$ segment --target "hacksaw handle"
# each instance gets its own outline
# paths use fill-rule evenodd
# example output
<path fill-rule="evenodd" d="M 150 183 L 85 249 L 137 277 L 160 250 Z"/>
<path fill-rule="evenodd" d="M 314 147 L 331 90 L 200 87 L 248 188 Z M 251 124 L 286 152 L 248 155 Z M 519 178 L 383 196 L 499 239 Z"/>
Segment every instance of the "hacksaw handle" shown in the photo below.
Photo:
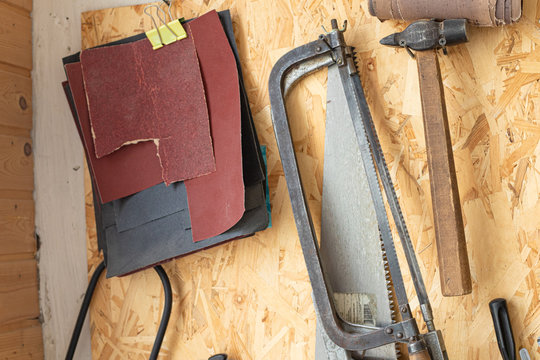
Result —
<path fill-rule="evenodd" d="M 432 198 L 433 212 L 442 294 L 446 296 L 457 296 L 471 293 L 472 288 L 461 207 L 451 141 L 440 68 L 436 50 L 417 51 L 416 53 L 423 113 L 428 165 Z"/>
<path fill-rule="evenodd" d="M 409 359 L 412 360 L 431 360 L 431 358 L 427 349 L 425 349 L 421 351 L 413 354 L 409 354 Z"/>

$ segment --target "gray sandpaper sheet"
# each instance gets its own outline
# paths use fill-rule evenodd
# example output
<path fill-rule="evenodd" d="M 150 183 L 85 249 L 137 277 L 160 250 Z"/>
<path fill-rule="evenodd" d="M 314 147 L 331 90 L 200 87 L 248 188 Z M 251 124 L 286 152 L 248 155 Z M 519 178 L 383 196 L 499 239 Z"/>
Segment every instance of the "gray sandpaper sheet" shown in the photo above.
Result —
<path fill-rule="evenodd" d="M 189 215 L 188 211 L 183 210 L 127 231 L 118 232 L 115 226 L 111 226 L 105 229 L 105 236 L 107 244 L 107 277 L 125 274 L 135 271 L 166 260 L 179 253 L 179 248 L 193 243 L 190 229 L 182 229 L 181 226 L 190 226 Z"/>
<path fill-rule="evenodd" d="M 184 199 L 186 195 L 186 190 L 183 182 L 178 182 L 167 186 L 163 183 L 151 187 L 133 195 L 117 200 L 113 201 L 114 213 L 116 221 L 116 226 L 118 231 L 126 231 L 160 218 L 187 209 Z"/>

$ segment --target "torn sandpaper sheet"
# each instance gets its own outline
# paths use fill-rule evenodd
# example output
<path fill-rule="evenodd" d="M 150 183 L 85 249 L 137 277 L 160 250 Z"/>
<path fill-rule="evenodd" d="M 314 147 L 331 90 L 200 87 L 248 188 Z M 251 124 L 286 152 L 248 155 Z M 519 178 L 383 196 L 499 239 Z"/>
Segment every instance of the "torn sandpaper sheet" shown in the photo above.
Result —
<path fill-rule="evenodd" d="M 153 142 L 144 142 L 124 147 L 106 157 L 98 159 L 95 155 L 89 119 L 80 63 L 76 62 L 64 65 L 80 127 L 82 140 L 91 172 L 95 182 L 100 201 L 106 203 L 133 194 L 162 182 L 161 170 Z"/>
<path fill-rule="evenodd" d="M 114 202 L 119 204 L 106 204 L 102 205 L 95 200 L 94 204 L 96 219 L 98 242 L 105 255 L 105 259 L 109 262 L 108 277 L 125 274 L 122 269 L 133 269 L 128 272 L 138 270 L 137 266 L 146 267 L 161 261 L 205 248 L 235 238 L 248 236 L 267 227 L 269 222 L 269 214 L 266 208 L 266 199 L 263 195 L 265 186 L 264 169 L 259 161 L 262 156 L 256 135 L 248 102 L 244 101 L 242 105 L 242 129 L 248 129 L 242 136 L 242 158 L 244 162 L 243 175 L 247 189 L 245 193 L 245 211 L 241 219 L 229 230 L 215 237 L 194 243 L 189 236 L 187 243 L 177 243 L 175 252 L 170 252 L 170 244 L 163 243 L 153 236 L 149 238 L 137 237 L 132 239 L 134 244 L 130 244 L 125 236 L 114 236 L 115 240 L 105 235 L 105 229 L 116 225 L 116 220 L 122 222 L 126 219 L 118 219 L 127 213 L 115 214 L 114 205 L 125 210 L 130 210 L 130 206 L 136 203 L 122 204 L 127 199 L 121 199 Z M 155 217 L 148 209 L 140 209 L 140 212 L 132 211 L 126 212 L 133 214 L 138 213 L 146 215 L 137 217 L 134 222 L 129 221 L 130 227 L 137 222 L 150 226 L 150 230 L 141 228 L 141 234 L 152 233 L 151 227 L 157 224 L 173 223 L 172 221 L 159 223 L 151 220 Z M 219 14 L 232 48 L 236 51 L 230 16 L 228 10 Z M 176 242 L 187 238 L 181 234 L 164 238 L 163 241 L 171 241 Z M 78 61 L 78 54 L 63 59 L 65 64 Z M 240 97 L 247 99 L 243 84 L 240 83 Z M 177 205 L 177 209 L 187 207 L 187 200 L 184 194 L 183 203 Z M 173 187 L 157 186 L 162 191 L 173 191 Z M 177 224 L 179 226 L 168 229 L 173 233 L 184 226 Z M 119 41 L 130 41 L 137 39 L 140 35 Z M 135 263 L 130 263 L 134 254 L 139 261 Z M 148 194 L 153 191 L 149 189 L 136 195 Z M 177 220 L 186 219 L 177 214 Z M 107 250 L 107 243 L 111 243 L 111 249 Z M 238 71 L 241 76 L 241 69 L 238 61 Z M 149 207 L 157 204 L 148 202 Z M 109 230 L 109 235 L 114 234 L 113 230 Z M 133 229 L 129 234 L 137 234 Z M 134 252 L 127 252 L 130 248 Z"/>
<path fill-rule="evenodd" d="M 212 11 L 187 23 L 185 28 L 193 36 L 205 84 L 216 159 L 216 172 L 203 177 L 192 179 L 185 183 L 188 194 L 189 210 L 191 219 L 193 240 L 198 241 L 221 234 L 238 222 L 244 212 L 244 188 L 242 170 L 241 117 L 239 79 L 234 55 L 216 11 Z"/>
<path fill-rule="evenodd" d="M 189 37 L 154 51 L 151 45 L 146 39 L 118 45 L 95 48 L 82 51 L 80 57 L 96 156 L 101 158 L 114 152 L 123 146 L 143 141 L 151 141 L 155 143 L 162 169 L 162 177 L 167 184 L 208 174 L 215 171 L 215 166 L 205 94 L 193 38 Z"/>
<path fill-rule="evenodd" d="M 456 0 L 452 1 L 444 0 L 369 0 L 369 11 L 372 16 L 376 16 L 381 20 L 395 19 L 404 20 L 439 19 L 458 19 L 462 18 L 467 19 L 480 26 L 492 26 L 510 24 L 518 21 L 521 16 L 521 0 Z"/>
<path fill-rule="evenodd" d="M 205 176 L 186 181 L 194 242 L 222 233 L 231 227 L 239 220 L 243 213 L 244 186 L 243 179 L 249 176 L 257 181 L 265 180 L 261 170 L 253 172 L 243 172 L 242 167 L 254 161 L 257 165 L 257 169 L 261 168 L 261 156 L 252 121 L 241 122 L 240 118 L 245 115 L 251 117 L 251 113 L 240 108 L 245 103 L 244 109 L 249 109 L 244 91 L 240 96 L 238 73 L 235 56 L 228 41 L 235 45 L 233 35 L 228 40 L 215 12 L 211 12 L 191 22 L 194 30 L 190 30 L 199 35 L 194 38 L 202 68 L 206 69 L 203 74 L 207 98 L 210 110 L 210 119 L 216 159 L 216 171 Z M 79 61 L 76 54 L 64 59 L 64 63 Z M 249 141 L 242 142 L 242 138 L 249 135 L 255 138 L 255 142 Z M 249 146 L 247 154 L 242 156 L 242 146 Z M 99 190 L 102 179 L 96 177 L 96 184 Z M 139 146 L 145 143 L 140 143 L 125 147 L 129 149 Z M 106 46 L 123 44 L 121 40 Z M 140 41 L 140 36 L 131 37 Z M 110 172 L 108 176 L 113 176 L 114 172 Z M 94 160 L 101 161 L 106 157 Z M 128 156 L 128 151 L 122 153 Z M 142 40 L 146 39 L 142 33 Z"/>

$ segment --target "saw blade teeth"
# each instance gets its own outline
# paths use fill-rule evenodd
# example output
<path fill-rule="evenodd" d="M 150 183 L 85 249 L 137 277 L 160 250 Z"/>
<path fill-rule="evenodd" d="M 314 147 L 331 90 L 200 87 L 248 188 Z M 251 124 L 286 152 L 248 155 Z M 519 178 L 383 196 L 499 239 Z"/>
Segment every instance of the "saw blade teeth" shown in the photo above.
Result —
<path fill-rule="evenodd" d="M 400 343 L 395 343 L 395 346 L 396 358 L 399 359 L 402 357 L 401 347 Z"/>
<path fill-rule="evenodd" d="M 389 303 L 390 315 L 393 323 L 397 322 L 397 312 L 395 311 L 394 292 L 390 270 L 389 264 L 386 251 L 382 237 L 379 239 L 380 243 L 382 255 L 383 264 L 384 268 L 386 282 L 387 294 Z"/>

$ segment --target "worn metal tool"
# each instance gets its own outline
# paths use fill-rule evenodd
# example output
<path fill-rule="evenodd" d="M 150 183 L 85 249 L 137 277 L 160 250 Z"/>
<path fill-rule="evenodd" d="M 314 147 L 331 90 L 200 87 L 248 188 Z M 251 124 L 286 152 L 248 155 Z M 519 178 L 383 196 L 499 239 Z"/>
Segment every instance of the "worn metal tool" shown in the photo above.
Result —
<path fill-rule="evenodd" d="M 315 306 L 322 331 L 327 337 L 325 344 L 329 359 L 387 359 L 396 358 L 396 353 L 386 349 L 379 351 L 384 345 L 406 344 L 411 359 L 448 359 L 441 333 L 435 329 L 430 304 L 411 241 L 384 158 L 356 68 L 353 49 L 345 43 L 343 33 L 346 28 L 338 29 L 337 20 L 332 20 L 332 29 L 317 40 L 292 50 L 280 58 L 272 70 L 269 81 L 269 91 L 273 124 L 300 241 L 312 287 Z M 382 286 L 365 289 L 338 289 L 344 282 L 336 281 L 340 267 L 334 265 L 325 258 L 331 245 L 324 239 L 339 222 L 325 221 L 329 227 L 324 230 L 320 249 L 304 192 L 293 145 L 285 103 L 285 97 L 296 82 L 307 74 L 328 67 L 330 88 L 340 92 L 329 94 L 330 107 L 342 107 L 332 111 L 343 125 L 348 120 L 357 147 L 350 150 L 358 155 L 349 157 L 345 161 L 359 162 L 354 171 L 361 179 L 348 179 L 349 183 L 359 180 L 368 191 L 354 190 L 363 196 L 367 195 L 365 207 L 371 207 L 366 213 L 372 221 L 366 221 L 366 230 L 355 234 L 349 230 L 340 232 L 343 236 L 355 236 L 349 243 L 355 244 L 348 249 L 347 261 L 363 262 L 363 249 L 369 257 L 379 257 L 372 260 L 370 266 L 358 266 L 356 270 L 363 269 L 354 279 L 368 283 L 382 278 Z M 424 321 L 428 331 L 425 335 L 419 332 L 417 323 L 411 312 L 385 207 L 385 197 L 399 234 Z M 368 312 L 374 309 L 379 313 L 359 316 L 344 313 L 342 306 L 335 305 L 341 302 L 368 305 Z M 332 200 L 323 194 L 323 206 L 340 208 L 344 205 L 327 203 Z M 325 183 L 335 188 L 339 181 L 346 181 L 337 176 Z M 335 144 L 334 151 L 338 158 L 345 152 Z M 392 320 L 392 299 L 399 319 Z M 386 305 L 389 309 L 384 316 L 382 307 Z M 336 131 L 337 124 L 333 124 L 330 131 Z M 325 216 L 332 216 L 332 211 L 325 211 Z M 376 300 L 386 298 L 382 305 Z M 343 168 L 333 162 L 336 169 Z M 359 323 L 350 322 L 363 318 Z M 360 308 L 366 312 L 366 305 Z M 326 268 L 331 267 L 332 275 Z M 350 139 L 343 142 L 350 144 Z"/>
<path fill-rule="evenodd" d="M 527 349 L 523 348 L 521 348 L 519 352 L 520 358 L 522 360 L 531 360 L 530 354 L 529 353 Z"/>
<path fill-rule="evenodd" d="M 470 293 L 472 288 L 465 234 L 449 127 L 440 68 L 436 50 L 442 48 L 446 54 L 446 46 L 467 42 L 467 23 L 465 19 L 440 21 L 417 21 L 408 26 L 404 31 L 387 36 L 381 40 L 381 44 L 385 45 L 405 48 L 417 61 L 420 85 L 421 100 L 423 112 L 425 137 L 432 201 L 433 215 L 442 292 L 444 296 L 457 296 Z"/>

